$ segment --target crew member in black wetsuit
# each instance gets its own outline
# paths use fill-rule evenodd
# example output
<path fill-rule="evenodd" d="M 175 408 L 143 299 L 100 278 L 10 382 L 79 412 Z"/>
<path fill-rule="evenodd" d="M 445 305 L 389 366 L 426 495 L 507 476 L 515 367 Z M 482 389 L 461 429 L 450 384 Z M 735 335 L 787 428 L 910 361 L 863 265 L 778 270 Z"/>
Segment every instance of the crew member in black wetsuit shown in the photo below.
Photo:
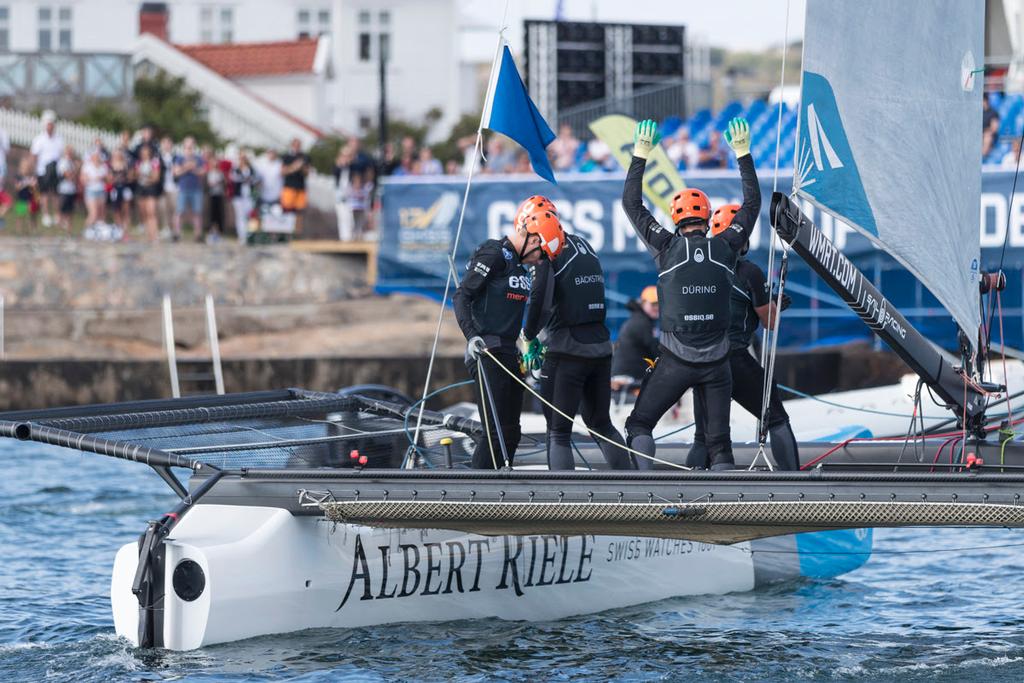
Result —
<path fill-rule="evenodd" d="M 612 364 L 611 388 L 617 391 L 640 381 L 644 376 L 648 367 L 648 361 L 654 362 L 659 354 L 659 343 L 654 329 L 659 316 L 659 309 L 656 286 L 644 287 L 638 300 L 628 302 L 626 307 L 630 312 L 630 318 L 620 327 Z"/>
<path fill-rule="evenodd" d="M 693 388 L 706 407 L 705 437 L 712 471 L 734 468 L 729 425 L 730 397 L 732 380 L 728 361 L 730 305 L 729 300 L 738 253 L 746 243 L 760 210 L 760 191 L 750 151 L 749 127 L 744 119 L 732 119 L 725 136 L 737 157 L 743 188 L 743 205 L 730 228 L 713 238 L 706 235 L 711 209 L 706 194 L 696 189 L 684 189 L 672 199 L 672 217 L 678 232 L 663 229 L 642 204 L 641 185 L 647 156 L 654 143 L 656 125 L 652 120 L 638 123 L 634 139 L 634 153 L 626 178 L 622 200 L 626 215 L 656 261 L 659 274 L 658 285 L 661 354 L 653 370 L 646 375 L 633 411 L 625 424 L 631 449 L 653 456 L 656 450 L 651 431 L 662 416 L 689 388 Z M 638 463 L 642 468 L 653 465 L 646 459 Z"/>
<path fill-rule="evenodd" d="M 523 396 L 523 387 L 482 351 L 488 350 L 501 365 L 519 376 L 520 372 L 515 343 L 522 325 L 523 315 L 530 289 L 530 277 L 524 267 L 558 255 L 564 245 L 564 234 L 556 216 L 550 212 L 538 212 L 523 224 L 517 226 L 502 240 L 487 240 L 480 245 L 468 262 L 465 276 L 453 297 L 454 312 L 458 323 L 468 341 L 466 361 L 471 376 L 475 381 L 476 400 L 481 422 L 490 427 L 477 444 L 472 457 L 472 467 L 480 469 L 500 468 L 503 464 L 502 439 L 510 465 L 520 439 L 520 418 Z M 493 406 L 487 400 L 480 381 L 481 371 L 490 389 Z"/>
<path fill-rule="evenodd" d="M 535 266 L 530 300 L 522 333 L 523 341 L 533 348 L 539 346 L 538 335 L 543 327 L 546 334 L 546 352 L 540 374 L 540 394 L 561 412 L 574 417 L 579 410 L 587 427 L 611 441 L 594 437 L 611 469 L 635 469 L 621 436 L 612 424 L 610 417 L 612 347 L 609 332 L 605 324 L 605 295 L 603 270 L 593 247 L 579 235 L 566 235 L 565 247 L 559 256 L 551 261 L 542 261 Z M 547 449 L 549 470 L 575 470 L 571 439 L 573 421 L 544 406 L 547 423 Z"/>
<path fill-rule="evenodd" d="M 745 258 L 750 243 L 741 250 L 735 271 L 736 279 L 731 292 L 731 308 L 729 364 L 732 376 L 732 398 L 759 420 L 761 416 L 764 375 L 763 369 L 748 348 L 760 322 L 767 328 L 773 326 L 776 313 L 776 303 L 771 298 L 762 269 Z M 768 412 L 766 417 L 774 460 L 779 470 L 799 470 L 799 459 L 797 443 L 776 385 L 773 381 L 770 394 Z M 688 455 L 687 465 L 698 468 L 708 468 L 708 455 L 704 434 L 705 410 L 699 394 L 695 394 L 694 406 L 695 432 L 693 445 Z M 729 228 L 742 207 L 732 203 L 716 210 L 711 221 L 711 235 L 716 236 Z M 781 311 L 789 306 L 789 297 L 783 294 Z"/>

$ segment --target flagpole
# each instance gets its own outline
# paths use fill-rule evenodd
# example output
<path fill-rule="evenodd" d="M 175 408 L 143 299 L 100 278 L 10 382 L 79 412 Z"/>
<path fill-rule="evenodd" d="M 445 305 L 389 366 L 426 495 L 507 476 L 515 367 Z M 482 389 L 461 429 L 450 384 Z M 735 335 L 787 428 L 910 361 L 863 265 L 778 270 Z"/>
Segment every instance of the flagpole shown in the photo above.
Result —
<path fill-rule="evenodd" d="M 506 0 L 495 53 L 492 63 L 484 105 L 477 131 L 473 154 L 465 188 L 455 235 L 450 255 L 450 262 L 454 262 L 461 237 L 468 198 L 477 163 L 482 153 L 482 131 L 491 111 L 491 100 L 497 77 L 497 68 L 504 44 L 505 21 L 508 9 L 508 0 Z M 447 301 L 454 273 L 449 266 L 435 331 L 431 352 L 412 441 L 412 450 L 416 451 L 429 389 Z M 411 459 L 406 459 L 406 467 L 411 468 L 414 463 Z"/>

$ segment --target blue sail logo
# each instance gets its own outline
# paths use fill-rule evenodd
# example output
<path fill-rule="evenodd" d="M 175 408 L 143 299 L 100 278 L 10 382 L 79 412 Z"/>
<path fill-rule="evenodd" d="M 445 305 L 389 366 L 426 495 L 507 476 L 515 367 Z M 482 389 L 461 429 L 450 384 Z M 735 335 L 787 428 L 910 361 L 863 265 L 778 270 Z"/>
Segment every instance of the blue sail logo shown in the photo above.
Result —
<path fill-rule="evenodd" d="M 819 171 L 824 170 L 823 158 L 830 169 L 842 168 L 843 164 L 830 142 L 816 112 L 814 104 L 810 103 L 807 108 L 806 118 L 811 150 L 813 154 L 815 168 Z"/>
<path fill-rule="evenodd" d="M 803 124 L 800 131 L 798 161 L 794 183 L 795 188 L 847 222 L 854 224 L 874 235 L 878 235 L 875 219 L 866 195 L 850 144 L 847 138 L 833 90 L 827 79 L 816 73 L 804 71 L 801 98 Z"/>

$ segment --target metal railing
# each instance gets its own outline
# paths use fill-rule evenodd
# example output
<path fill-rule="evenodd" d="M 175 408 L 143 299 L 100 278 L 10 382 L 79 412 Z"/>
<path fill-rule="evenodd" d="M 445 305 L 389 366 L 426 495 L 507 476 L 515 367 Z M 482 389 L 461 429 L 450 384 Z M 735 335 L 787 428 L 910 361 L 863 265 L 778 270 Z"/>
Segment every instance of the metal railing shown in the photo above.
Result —
<path fill-rule="evenodd" d="M 0 52 L 0 100 L 16 102 L 23 107 L 63 105 L 101 99 L 127 100 L 132 96 L 134 82 L 130 55 L 115 53 Z"/>
<path fill-rule="evenodd" d="M 162 301 L 162 328 L 164 345 L 173 399 L 182 396 L 180 385 L 182 380 L 187 380 L 192 383 L 212 381 L 217 395 L 225 394 L 223 374 L 219 345 L 219 341 L 213 297 L 209 293 L 205 297 L 205 322 L 208 342 L 210 350 L 209 373 L 189 372 L 183 377 L 179 371 L 179 362 L 177 358 L 173 321 L 173 310 L 170 296 L 165 294 Z M 190 362 L 195 365 L 196 361 Z"/>
<path fill-rule="evenodd" d="M 568 108 L 559 112 L 557 124 L 569 123 L 578 139 L 587 140 L 593 137 L 589 129 L 589 123 L 603 116 L 611 114 L 621 114 L 637 118 L 648 117 L 660 120 L 670 116 L 677 116 L 685 120 L 698 110 L 712 105 L 712 84 L 707 82 L 696 82 L 682 79 L 636 91 L 630 96 L 605 99 Z"/>

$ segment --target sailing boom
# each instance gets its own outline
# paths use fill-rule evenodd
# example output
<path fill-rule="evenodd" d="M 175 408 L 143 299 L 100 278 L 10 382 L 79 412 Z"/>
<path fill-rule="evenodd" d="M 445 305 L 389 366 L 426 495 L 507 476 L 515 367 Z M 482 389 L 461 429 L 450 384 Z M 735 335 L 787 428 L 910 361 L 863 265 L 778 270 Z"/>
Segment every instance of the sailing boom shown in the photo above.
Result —
<path fill-rule="evenodd" d="M 810 220 L 793 200 L 777 191 L 772 197 L 770 214 L 772 224 L 779 235 L 842 299 L 858 317 L 925 381 L 960 420 L 966 412 L 969 429 L 983 423 L 985 397 L 963 378 L 959 372 L 938 352 Z"/>

